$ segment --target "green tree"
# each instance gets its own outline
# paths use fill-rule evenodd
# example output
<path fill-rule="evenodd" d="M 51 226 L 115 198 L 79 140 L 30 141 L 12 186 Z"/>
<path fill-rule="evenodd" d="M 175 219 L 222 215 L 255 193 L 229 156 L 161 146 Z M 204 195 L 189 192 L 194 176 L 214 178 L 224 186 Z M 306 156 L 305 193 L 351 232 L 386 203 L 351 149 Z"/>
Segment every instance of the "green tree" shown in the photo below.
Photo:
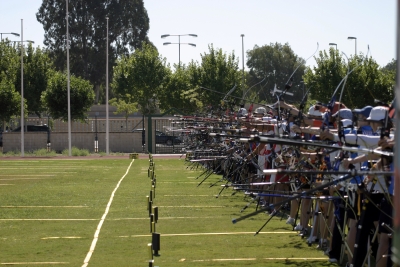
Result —
<path fill-rule="evenodd" d="M 299 84 L 306 68 L 305 64 L 305 60 L 295 54 L 287 42 L 283 45 L 279 43 L 270 43 L 270 45 L 265 45 L 260 47 L 256 45 L 252 50 L 247 51 L 247 60 L 246 64 L 250 70 L 249 71 L 249 75 L 253 84 L 259 82 L 265 78 L 268 85 L 260 93 L 260 95 L 267 97 L 266 102 L 272 102 L 276 101 L 276 97 L 271 96 L 271 92 L 274 88 L 274 83 L 279 90 L 284 90 L 286 83 L 290 83 L 289 77 L 293 74 L 293 85 Z M 285 99 L 298 102 L 302 100 L 302 90 L 294 90 L 294 87 L 290 93 L 295 93 L 293 97 L 286 96 Z M 260 90 L 260 87 L 255 87 L 255 90 Z"/>
<path fill-rule="evenodd" d="M 117 108 L 116 112 L 113 113 L 116 114 L 123 114 L 125 118 L 126 122 L 126 131 L 128 131 L 128 119 L 129 115 L 134 113 L 134 112 L 138 111 L 138 105 L 136 102 L 132 102 L 132 98 L 131 95 L 127 94 L 122 98 L 118 98 L 120 99 L 114 98 L 110 100 L 109 99 L 109 104 L 116 107 Z"/>
<path fill-rule="evenodd" d="M 159 95 L 160 103 L 160 108 L 163 110 L 167 110 L 171 108 L 176 108 L 187 114 L 192 113 L 202 108 L 202 102 L 198 98 L 199 94 L 195 89 L 192 83 L 192 77 L 190 71 L 195 63 L 191 62 L 188 67 L 182 65 L 176 68 L 175 72 L 171 73 L 166 76 L 165 83 L 162 90 Z"/>
<path fill-rule="evenodd" d="M 94 1 L 69 1 L 70 65 L 71 73 L 90 81 L 94 86 L 96 93 L 96 103 L 98 100 L 100 85 L 105 79 L 107 24 L 106 16 L 109 18 L 109 68 L 111 71 L 115 61 L 118 57 L 128 53 L 128 52 L 141 47 L 143 42 L 149 42 L 147 35 L 149 28 L 149 20 L 147 12 L 144 6 L 143 0 L 129 0 L 119 1 L 98 0 Z M 36 15 L 37 19 L 43 26 L 45 32 L 44 43 L 51 52 L 52 57 L 58 70 L 65 70 L 66 56 L 65 48 L 66 38 L 66 4 L 65 0 L 44 0 Z"/>
<path fill-rule="evenodd" d="M 14 46 L 13 47 L 8 39 L 4 39 L 0 41 L 0 81 L 4 79 L 8 82 L 12 82 L 14 85 L 16 78 L 17 72 L 20 67 L 20 56 Z"/>
<path fill-rule="evenodd" d="M 189 65 L 189 70 L 191 78 L 191 82 L 193 90 L 185 96 L 192 100 L 197 99 L 196 101 L 204 107 L 212 107 L 214 110 L 219 107 L 224 97 L 235 85 L 237 89 L 230 95 L 240 97 L 242 96 L 241 86 L 240 88 L 242 74 L 238 67 L 238 58 L 236 58 L 234 53 L 226 55 L 221 49 L 216 49 L 210 44 L 208 53 L 201 54 L 201 61 L 200 66 L 193 64 Z"/>
<path fill-rule="evenodd" d="M 320 51 L 318 57 L 315 58 L 317 65 L 313 69 L 309 68 L 306 70 L 306 74 L 304 75 L 304 79 L 307 85 L 307 88 L 311 88 L 309 93 L 313 99 L 316 99 L 321 102 L 328 103 L 330 100 L 335 90 L 343 78 L 346 74 L 348 68 L 343 59 L 336 49 L 330 47 L 329 54 L 325 51 Z M 340 99 L 338 95 L 337 100 Z"/>
<path fill-rule="evenodd" d="M 168 71 L 165 58 L 161 58 L 157 50 L 152 46 L 148 44 L 144 44 L 142 48 L 136 50 L 132 55 L 124 57 L 117 61 L 117 65 L 114 69 L 114 75 L 112 84 L 111 84 L 114 94 L 119 98 L 127 94 L 131 95 L 133 101 L 138 103 L 142 114 L 150 114 L 156 111 L 157 107 L 156 105 L 158 96 L 163 89 L 164 81 L 168 75 Z"/>
<path fill-rule="evenodd" d="M 21 96 L 15 90 L 14 84 L 6 79 L 5 80 L 4 75 L 1 75 L 0 74 L 0 78 L 3 76 L 3 79 L 0 79 L 0 119 L 3 125 L 3 129 L 6 124 L 13 116 L 17 116 L 21 114 Z"/>
<path fill-rule="evenodd" d="M 33 113 L 40 117 L 45 109 L 42 105 L 41 99 L 41 95 L 44 90 L 46 90 L 50 71 L 52 70 L 52 62 L 46 52 L 38 47 L 36 49 L 30 44 L 26 49 L 24 48 L 25 55 L 23 56 L 24 62 L 24 70 L 23 74 L 24 82 L 24 97 L 27 101 L 27 105 L 30 113 Z M 17 73 L 15 85 L 16 90 L 21 92 L 21 69 L 19 65 Z M 18 52 L 20 55 L 20 46 Z"/>
<path fill-rule="evenodd" d="M 68 118 L 68 103 L 67 80 L 66 74 L 59 72 L 52 72 L 49 79 L 47 89 L 42 93 L 41 100 L 43 104 L 47 107 L 48 111 L 53 119 L 61 119 L 67 122 Z M 71 120 L 78 120 L 83 121 L 87 118 L 87 113 L 90 109 L 93 103 L 94 95 L 90 82 L 78 77 L 71 75 L 70 80 L 70 98 Z"/>
<path fill-rule="evenodd" d="M 374 99 L 378 99 L 389 103 L 394 97 L 393 91 L 394 81 L 394 77 L 391 72 L 386 72 L 381 69 L 374 59 L 360 55 L 350 58 L 347 63 L 339 55 L 336 50 L 330 49 L 329 56 L 325 51 L 321 51 L 318 58 L 316 59 L 317 65 L 313 70 L 308 69 L 304 77 L 307 84 L 312 87 L 311 92 L 312 98 L 322 102 L 328 103 L 334 95 L 336 101 L 339 101 L 342 94 L 341 102 L 350 108 L 361 108 L 367 105 L 374 105 Z M 333 94 L 337 88 L 336 95 Z"/>

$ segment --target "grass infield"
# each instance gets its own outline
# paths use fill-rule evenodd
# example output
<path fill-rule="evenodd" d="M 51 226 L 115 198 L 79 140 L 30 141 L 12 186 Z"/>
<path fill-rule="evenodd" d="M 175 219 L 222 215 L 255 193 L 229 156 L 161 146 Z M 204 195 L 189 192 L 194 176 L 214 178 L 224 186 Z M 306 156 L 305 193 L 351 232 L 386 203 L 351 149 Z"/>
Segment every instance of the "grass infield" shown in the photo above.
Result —
<path fill-rule="evenodd" d="M 147 244 L 151 243 L 150 220 L 146 205 L 151 189 L 151 181 L 148 177 L 149 160 L 143 159 L 135 160 L 128 171 L 132 159 L 97 159 L 84 160 L 74 159 L 62 160 L 56 159 L 0 160 L 0 265 L 37 266 L 82 266 L 93 243 L 95 233 L 97 228 L 98 238 L 87 266 L 148 266 L 149 256 Z M 190 170 L 180 159 L 162 159 L 154 158 L 156 179 L 157 181 L 153 206 L 159 206 L 159 219 L 156 225 L 156 232 L 161 234 L 161 245 L 160 256 L 154 257 L 154 266 L 166 267 L 189 266 L 338 266 L 330 263 L 321 250 L 311 247 L 285 224 L 285 218 L 275 217 L 267 224 L 258 236 L 253 235 L 269 218 L 267 214 L 261 214 L 234 224 L 230 221 L 255 210 L 254 204 L 241 214 L 240 211 L 250 200 L 241 193 L 232 195 L 232 189 L 225 189 L 218 199 L 214 196 L 220 192 L 221 186 L 209 187 L 221 178 L 213 174 L 202 185 L 197 186 L 203 177 L 196 179 L 202 170 Z M 104 222 L 99 225 L 103 216 Z"/>

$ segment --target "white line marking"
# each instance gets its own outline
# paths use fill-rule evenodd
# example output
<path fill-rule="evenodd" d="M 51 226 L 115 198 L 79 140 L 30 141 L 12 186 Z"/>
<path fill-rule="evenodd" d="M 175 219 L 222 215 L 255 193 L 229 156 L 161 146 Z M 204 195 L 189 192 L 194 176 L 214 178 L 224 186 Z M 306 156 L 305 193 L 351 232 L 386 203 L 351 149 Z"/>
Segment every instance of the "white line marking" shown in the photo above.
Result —
<path fill-rule="evenodd" d="M 45 176 L 56 176 L 54 175 L 46 175 L 42 174 L 34 175 L 33 174 L 29 175 L 21 175 L 17 174 L 19 175 L 0 175 L 3 177 L 24 177 L 28 176 L 28 177 L 32 176 L 36 177 L 34 176 L 40 176 L 38 177 Z"/>
<path fill-rule="evenodd" d="M 0 179 L 0 181 L 7 181 L 22 180 L 38 180 L 49 179 L 47 178 L 11 178 L 7 179 Z M 51 175 L 54 176 L 56 175 Z"/>
<path fill-rule="evenodd" d="M 111 195 L 110 199 L 106 207 L 105 212 L 102 217 L 98 225 L 94 235 L 94 238 L 91 245 L 88 253 L 85 259 L 84 258 L 84 263 L 81 267 L 86 267 L 88 264 L 96 246 L 101 228 L 104 221 L 109 211 L 109 209 L 111 205 L 115 194 L 121 183 L 130 170 L 130 168 L 134 161 L 134 159 L 133 158 L 126 172 L 119 181 Z"/>
<path fill-rule="evenodd" d="M 258 259 L 256 258 L 234 258 L 230 259 L 214 259 L 198 260 L 194 260 L 191 262 L 209 262 L 228 261 L 254 261 Z M 326 261 L 328 259 L 326 258 L 261 258 L 261 260 L 306 260 L 304 261 L 311 260 L 322 260 Z"/>
<path fill-rule="evenodd" d="M 72 236 L 70 237 L 47 237 L 41 238 L 42 240 L 55 239 L 79 239 L 83 237 L 78 237 Z"/>
<path fill-rule="evenodd" d="M 13 185 L 15 184 L 0 184 L 0 186 L 4 186 Z"/>
<path fill-rule="evenodd" d="M 166 197 L 188 197 L 186 196 L 195 197 L 214 197 L 214 195 L 163 195 Z"/>
<path fill-rule="evenodd" d="M 88 206 L 0 206 L 0 208 L 88 208 Z"/>
<path fill-rule="evenodd" d="M 195 236 L 214 235 L 245 235 L 250 234 L 254 235 L 255 232 L 228 232 L 224 233 L 194 233 L 174 234 L 160 234 L 164 237 L 183 236 Z M 276 232 L 259 232 L 259 234 L 294 234 L 296 233 L 292 231 L 290 232 L 287 231 L 283 232 L 278 232 L 274 231 Z M 139 235 L 123 236 L 118 236 L 121 237 L 151 237 L 151 235 L 147 234 L 143 235 Z"/>
<path fill-rule="evenodd" d="M 0 221 L 96 221 L 99 219 L 45 219 L 40 218 L 36 219 L 0 219 Z"/>
<path fill-rule="evenodd" d="M 69 264 L 69 262 L 12 262 L 10 263 L 0 263 L 0 265 L 39 265 L 56 264 Z"/>
<path fill-rule="evenodd" d="M 227 206 L 159 206 L 157 207 L 170 208 L 223 208 Z"/>

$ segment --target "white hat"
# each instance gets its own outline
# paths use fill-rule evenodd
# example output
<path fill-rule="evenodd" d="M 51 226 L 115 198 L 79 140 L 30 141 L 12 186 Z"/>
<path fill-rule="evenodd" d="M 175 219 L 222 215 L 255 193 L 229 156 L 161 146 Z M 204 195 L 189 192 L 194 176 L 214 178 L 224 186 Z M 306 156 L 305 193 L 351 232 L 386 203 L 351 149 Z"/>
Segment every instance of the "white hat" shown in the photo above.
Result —
<path fill-rule="evenodd" d="M 350 109 L 347 109 L 346 108 L 338 110 L 335 114 L 332 115 L 332 117 L 337 117 L 339 115 L 340 118 L 343 119 L 347 119 L 351 120 L 352 118 L 352 113 Z"/>
<path fill-rule="evenodd" d="M 315 106 L 311 106 L 308 111 L 308 115 L 319 116 L 319 117 L 323 115 L 322 114 L 320 111 L 316 110 L 315 111 Z"/>
<path fill-rule="evenodd" d="M 368 118 L 367 119 L 367 120 L 378 121 L 384 120 L 386 116 L 387 112 L 387 108 L 382 106 L 377 106 L 372 109 Z"/>
<path fill-rule="evenodd" d="M 247 116 L 247 110 L 244 108 L 240 108 L 238 113 L 237 116 L 239 117 L 243 117 Z"/>
<path fill-rule="evenodd" d="M 341 120 L 343 127 L 348 127 L 352 126 L 352 120 L 348 119 L 343 119 Z"/>
<path fill-rule="evenodd" d="M 256 109 L 254 113 L 257 114 L 266 114 L 267 113 L 265 108 L 263 107 L 260 107 L 256 108 Z"/>

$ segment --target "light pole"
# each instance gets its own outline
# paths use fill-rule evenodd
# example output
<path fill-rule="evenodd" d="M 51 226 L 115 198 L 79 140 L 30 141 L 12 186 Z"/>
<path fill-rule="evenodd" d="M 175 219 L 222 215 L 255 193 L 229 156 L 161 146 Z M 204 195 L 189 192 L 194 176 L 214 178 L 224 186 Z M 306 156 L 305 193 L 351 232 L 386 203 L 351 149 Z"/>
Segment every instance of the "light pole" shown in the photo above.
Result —
<path fill-rule="evenodd" d="M 67 92 L 68 112 L 68 140 L 69 156 L 73 155 L 72 154 L 71 149 L 71 116 L 70 97 L 70 79 L 69 60 L 69 32 L 68 9 L 68 1 L 70 0 L 66 0 L 66 42 L 67 62 Z"/>
<path fill-rule="evenodd" d="M 16 42 L 20 42 L 21 44 L 21 124 L 21 157 L 24 157 L 24 134 L 25 130 L 24 121 L 24 93 L 23 88 L 24 90 L 23 75 L 23 61 L 24 47 L 23 42 L 35 43 L 33 42 L 35 41 L 27 40 L 23 41 L 23 19 L 21 19 L 21 41 L 14 41 L 14 43 Z"/>
<path fill-rule="evenodd" d="M 0 40 L 2 40 L 2 35 L 5 34 L 10 34 L 14 35 L 18 37 L 20 36 L 20 34 L 12 32 L 8 33 L 0 33 Z"/>
<path fill-rule="evenodd" d="M 180 68 L 180 46 L 181 44 L 185 44 L 196 47 L 196 44 L 190 43 L 181 43 L 180 41 L 180 37 L 182 36 L 186 36 L 199 37 L 195 34 L 185 34 L 175 35 L 165 34 L 160 36 L 162 37 L 160 38 L 165 38 L 171 36 L 178 36 L 178 43 L 174 43 L 168 42 L 163 43 L 163 45 L 178 44 L 179 46 L 179 64 L 178 64 Z"/>
<path fill-rule="evenodd" d="M 106 154 L 109 155 L 109 106 L 108 99 L 109 97 L 108 92 L 109 94 L 108 85 L 109 84 L 108 77 L 108 31 L 109 19 L 110 18 L 106 17 L 107 23 L 107 28 L 106 35 L 107 33 L 106 42 Z"/>
<path fill-rule="evenodd" d="M 336 48 L 337 51 L 337 44 L 335 43 L 329 43 L 330 46 L 335 46 Z"/>
<path fill-rule="evenodd" d="M 245 96 L 245 92 L 244 77 L 244 34 L 241 34 L 242 40 L 242 80 L 243 94 L 242 98 L 246 97 Z"/>
<path fill-rule="evenodd" d="M 23 19 L 21 19 L 21 157 L 24 157 L 24 133 L 25 129 L 24 124 L 24 103 L 23 84 L 23 55 L 24 51 L 23 42 Z"/>
<path fill-rule="evenodd" d="M 348 37 L 348 40 L 355 40 L 355 57 L 357 54 L 357 38 L 355 37 Z"/>

